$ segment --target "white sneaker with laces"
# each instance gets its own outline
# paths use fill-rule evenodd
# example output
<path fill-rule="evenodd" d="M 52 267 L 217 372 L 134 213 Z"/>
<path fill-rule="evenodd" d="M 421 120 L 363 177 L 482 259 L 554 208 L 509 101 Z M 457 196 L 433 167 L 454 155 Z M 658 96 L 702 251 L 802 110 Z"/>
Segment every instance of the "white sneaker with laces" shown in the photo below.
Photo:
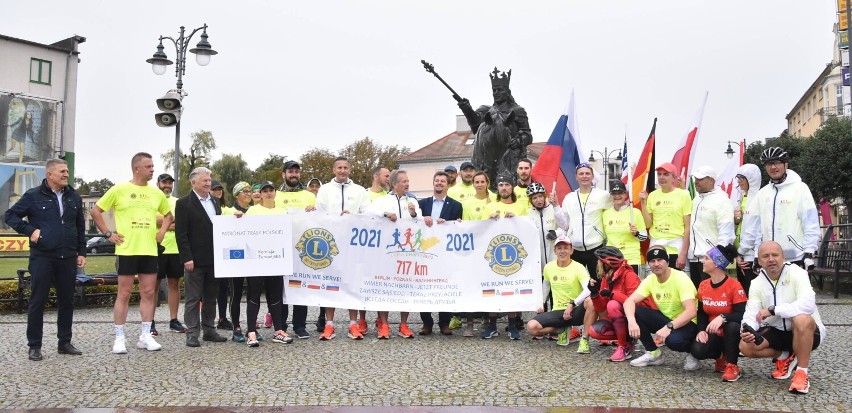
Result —
<path fill-rule="evenodd" d="M 658 356 L 654 356 L 651 351 L 646 351 L 643 355 L 631 361 L 630 360 L 630 365 L 636 367 L 643 367 L 651 365 L 659 365 L 663 363 L 663 358 L 662 353 Z"/>
<path fill-rule="evenodd" d="M 685 360 L 683 368 L 688 371 L 693 371 L 698 370 L 702 367 L 700 361 L 690 354 L 688 354 Z"/>
<path fill-rule="evenodd" d="M 150 333 L 146 333 L 148 334 L 143 334 L 139 336 L 139 340 L 137 342 L 136 347 L 140 349 L 145 349 L 149 351 L 157 351 L 162 349 L 162 346 L 156 342 Z"/>
<path fill-rule="evenodd" d="M 117 336 L 114 341 L 111 353 L 116 354 L 126 354 L 127 352 L 126 344 L 126 340 L 124 336 Z"/>

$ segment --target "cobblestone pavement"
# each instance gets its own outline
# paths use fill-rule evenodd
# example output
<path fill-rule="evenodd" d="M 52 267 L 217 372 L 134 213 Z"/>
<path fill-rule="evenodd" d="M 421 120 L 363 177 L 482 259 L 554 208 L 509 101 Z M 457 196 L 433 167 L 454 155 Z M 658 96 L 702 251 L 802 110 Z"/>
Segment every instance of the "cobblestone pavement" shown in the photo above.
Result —
<path fill-rule="evenodd" d="M 847 295 L 836 301 L 827 294 L 818 296 L 819 309 L 828 328 L 828 337 L 815 352 L 811 364 L 811 393 L 803 396 L 787 393 L 788 382 L 768 378 L 772 368 L 768 360 L 741 360 L 744 376 L 736 383 L 723 383 L 712 369 L 712 361 L 705 361 L 701 370 L 692 373 L 682 370 L 684 355 L 663 349 L 665 362 L 663 366 L 639 368 L 607 361 L 613 348 L 593 345 L 591 355 L 576 354 L 576 344 L 561 348 L 553 342 L 532 340 L 526 333 L 520 341 L 510 341 L 505 333 L 491 340 L 438 335 L 377 341 L 372 322 L 365 340 L 355 341 L 345 337 L 344 314 L 338 314 L 338 338 L 324 343 L 311 328 L 312 338 L 287 345 L 263 341 L 260 348 L 249 348 L 244 344 L 203 342 L 202 348 L 186 348 L 183 334 L 167 332 L 167 310 L 164 304 L 156 312 L 163 351 L 151 352 L 136 349 L 134 340 L 139 328 L 137 308 L 132 307 L 127 328 L 129 354 L 110 354 L 113 337 L 112 308 L 78 309 L 75 313 L 74 344 L 84 352 L 83 356 L 58 355 L 55 350 L 55 311 L 46 314 L 44 360 L 36 363 L 26 359 L 26 314 L 0 314 L 0 384 L 0 409 L 90 408 L 105 407 L 168 407 L 165 412 L 181 406 L 227 407 L 221 411 L 255 411 L 250 406 L 379 406 L 416 407 L 405 411 L 434 411 L 429 406 L 502 406 L 510 409 L 488 409 L 489 413 L 504 411 L 607 411 L 603 409 L 541 409 L 545 407 L 608 407 L 674 409 L 714 409 L 813 412 L 849 412 L 852 389 L 852 360 L 844 343 L 852 338 L 852 300 Z M 412 314 L 412 330 L 419 331 L 419 316 Z M 317 308 L 310 308 L 309 323 L 316 318 Z M 366 411 L 328 408 L 320 411 Z M 391 324 L 398 323 L 398 314 L 391 314 Z M 261 333 L 271 337 L 271 330 L 260 328 Z M 368 312 L 368 320 L 374 320 L 376 313 Z"/>

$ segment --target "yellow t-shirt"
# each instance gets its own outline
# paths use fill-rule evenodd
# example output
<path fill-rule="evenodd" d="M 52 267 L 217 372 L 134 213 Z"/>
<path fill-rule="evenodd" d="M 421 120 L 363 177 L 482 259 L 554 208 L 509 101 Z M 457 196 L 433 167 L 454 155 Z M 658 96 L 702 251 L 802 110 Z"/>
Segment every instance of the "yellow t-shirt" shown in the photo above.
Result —
<path fill-rule="evenodd" d="M 371 202 L 374 202 L 376 199 L 388 194 L 387 190 L 383 190 L 379 192 L 375 192 L 373 191 L 369 188 L 366 189 L 366 190 L 369 196 Z"/>
<path fill-rule="evenodd" d="M 482 214 L 488 201 L 490 196 L 485 199 L 477 199 L 475 196 L 467 198 L 465 202 L 463 202 L 463 213 L 462 220 L 479 220 L 483 219 Z M 494 202 L 492 197 L 491 202 Z"/>
<path fill-rule="evenodd" d="M 254 205 L 248 209 L 245 215 L 268 215 L 283 214 L 287 214 L 287 210 L 283 208 L 276 208 L 278 207 L 271 208 L 267 208 L 261 205 Z"/>
<path fill-rule="evenodd" d="M 574 260 L 566 267 L 558 267 L 556 259 L 545 265 L 543 272 L 544 279 L 550 284 L 553 301 L 553 310 L 563 310 L 567 308 L 569 302 L 573 302 L 580 294 L 588 283 L 590 278 L 588 271 L 585 266 Z"/>
<path fill-rule="evenodd" d="M 604 232 L 607 237 L 607 244 L 618 248 L 631 265 L 641 265 L 641 260 L 640 241 L 630 232 L 630 216 L 632 208 L 634 224 L 640 232 L 647 227 L 643 215 L 639 209 L 628 207 L 618 211 L 613 208 L 609 208 L 604 211 L 602 215 L 603 228 Z"/>
<path fill-rule="evenodd" d="M 177 254 L 179 253 L 176 241 L 174 230 L 169 229 L 166 233 L 161 244 L 165 249 L 163 254 Z M 173 216 L 175 215 L 175 208 L 176 202 L 178 198 L 170 195 L 167 199 Z M 158 217 L 163 216 L 158 214 Z"/>
<path fill-rule="evenodd" d="M 739 224 L 736 224 L 735 233 L 735 240 L 734 244 L 738 249 L 740 245 L 740 240 L 743 220 L 741 220 Z M 741 211 L 745 211 L 747 203 L 748 197 L 747 199 L 747 194 L 744 194 L 742 198 L 738 207 Z"/>
<path fill-rule="evenodd" d="M 489 219 L 494 212 L 499 212 L 500 218 L 504 218 L 506 212 L 511 212 L 516 216 L 526 216 L 528 211 L 529 207 L 516 202 L 510 204 L 492 200 L 492 201 L 485 206 L 480 219 L 482 220 Z"/>
<path fill-rule="evenodd" d="M 645 278 L 635 292 L 645 297 L 651 297 L 661 312 L 670 319 L 674 319 L 682 313 L 685 309 L 682 302 L 689 299 L 696 299 L 697 291 L 689 276 L 683 272 L 676 269 L 670 269 L 671 273 L 668 279 L 663 284 L 659 283 L 656 275 L 650 274 Z M 693 318 L 692 322 L 697 323 L 697 318 Z"/>
<path fill-rule="evenodd" d="M 286 214 L 289 208 L 297 208 L 303 210 L 308 206 L 314 206 L 316 202 L 316 196 L 308 190 L 301 190 L 297 191 L 277 191 L 275 201 L 276 208 L 283 209 Z"/>
<path fill-rule="evenodd" d="M 516 196 L 516 202 L 521 203 L 519 204 L 524 204 L 527 209 L 531 206 L 529 199 L 527 195 L 527 188 L 525 187 L 515 186 L 513 190 Z"/>
<path fill-rule="evenodd" d="M 168 200 L 161 190 L 155 187 L 146 185 L 140 186 L 128 181 L 120 183 L 110 188 L 97 203 L 98 207 L 105 211 L 113 209 L 116 226 L 116 232 L 124 237 L 124 242 L 116 246 L 115 253 L 120 256 L 158 256 L 156 236 L 159 229 L 156 224 L 158 213 L 163 216 L 171 212 Z"/>
<path fill-rule="evenodd" d="M 660 188 L 652 192 L 648 195 L 646 206 L 653 222 L 649 232 L 651 238 L 663 240 L 669 240 L 683 237 L 685 229 L 684 224 L 684 216 L 691 215 L 692 205 L 692 199 L 687 191 L 679 188 L 675 188 L 671 191 L 665 194 Z M 671 253 L 677 253 L 676 249 L 666 249 Z"/>
<path fill-rule="evenodd" d="M 467 185 L 460 181 L 453 186 L 454 187 L 449 188 L 446 195 L 462 203 L 466 202 L 469 199 L 475 197 L 476 192 L 475 188 L 473 184 Z"/>

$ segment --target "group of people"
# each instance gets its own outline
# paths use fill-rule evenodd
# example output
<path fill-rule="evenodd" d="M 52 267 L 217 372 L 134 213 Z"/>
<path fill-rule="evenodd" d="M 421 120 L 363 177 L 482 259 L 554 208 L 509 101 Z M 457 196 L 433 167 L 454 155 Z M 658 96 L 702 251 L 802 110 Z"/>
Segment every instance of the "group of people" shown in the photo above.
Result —
<path fill-rule="evenodd" d="M 740 196 L 736 207 L 716 186 L 714 169 L 702 165 L 692 172 L 698 194 L 694 199 L 678 186 L 676 168 L 668 162 L 656 168 L 658 190 L 638 194 L 642 208 L 634 208 L 624 183 L 613 181 L 608 191 L 595 187 L 593 167 L 583 162 L 575 169 L 579 187 L 559 201 L 531 176 L 532 160 L 520 159 L 515 176 L 497 176 L 496 193 L 490 192 L 490 176 L 467 162 L 433 173 L 433 195 L 418 199 L 410 193 L 407 172 L 380 167 L 373 170 L 371 187 L 365 188 L 350 180 L 350 162 L 341 156 L 333 162 L 334 179 L 322 185 L 314 180 L 303 186 L 298 162 L 289 161 L 282 167 L 283 184 L 238 182 L 231 188 L 235 202 L 229 207 L 223 196 L 224 188 L 204 166 L 189 172 L 192 191 L 178 200 L 171 195 L 174 179 L 168 174 L 159 175 L 156 187 L 148 185 L 154 174 L 152 155 L 140 152 L 131 159 L 133 178 L 109 189 L 90 212 L 99 231 L 117 247 L 118 294 L 115 302 L 113 354 L 127 353 L 125 323 L 134 280 L 139 282 L 141 326 L 136 348 L 160 351 L 154 319 L 154 293 L 159 279 L 168 278 L 170 330 L 185 333 L 187 347 L 200 347 L 200 341 L 226 342 L 216 329 L 232 329 L 232 340 L 257 348 L 263 338 L 258 332 L 261 292 L 265 293 L 268 310 L 264 324 L 273 329 L 272 342 L 292 343 L 288 332 L 289 308 L 283 301 L 283 277 L 214 278 L 212 217 L 222 215 L 284 214 L 299 211 L 380 216 L 391 221 L 419 219 L 429 226 L 457 220 L 528 219 L 540 234 L 545 302 L 525 325 L 516 312 L 507 314 L 509 339 L 518 340 L 523 327 L 536 339 L 552 338 L 563 346 L 578 338 L 578 353 L 589 353 L 589 338 L 618 344 L 609 360 L 639 366 L 659 365 L 664 361 L 659 345 L 688 354 L 683 368 L 696 371 L 704 359 L 713 359 L 725 382 L 739 379 L 738 354 L 775 359 L 774 379 L 794 378 L 789 391 L 807 394 L 809 354 L 826 338 L 806 269 L 811 264 L 820 234 L 815 205 L 806 184 L 788 166 L 788 155 L 780 148 L 769 147 L 760 157 L 771 181 L 760 190 L 760 168 L 743 164 L 737 175 Z M 57 286 L 59 353 L 82 354 L 71 342 L 72 298 L 76 268 L 86 265 L 82 202 L 68 182 L 68 167 L 62 159 L 48 161 L 45 180 L 6 212 L 5 221 L 15 230 L 30 237 L 32 286 L 27 329 L 30 360 L 41 360 L 43 310 L 51 282 Z M 496 321 L 501 314 L 457 314 L 438 312 L 438 330 L 447 336 L 463 325 L 463 336 L 473 337 L 474 317 L 485 317 L 481 339 L 498 336 Z M 364 312 L 349 308 L 348 338 L 359 340 L 369 331 Z M 322 340 L 333 340 L 335 307 L 322 308 L 316 324 Z M 293 305 L 292 328 L 297 338 L 309 338 L 306 306 Z M 379 339 L 391 338 L 387 311 L 378 311 L 375 331 Z M 177 319 L 180 277 L 186 278 L 184 325 Z M 410 339 L 416 336 L 408 326 L 409 314 L 402 311 L 397 335 Z M 433 334 L 434 323 L 431 313 L 421 313 L 421 335 Z M 244 287 L 247 305 L 245 332 L 240 323 L 240 308 Z M 641 280 L 637 274 L 644 257 L 652 274 Z M 116 228 L 108 227 L 103 214 L 113 208 Z M 646 353 L 633 359 L 636 339 L 642 343 Z M 729 278 L 724 269 L 735 262 L 738 278 Z M 643 254 L 642 241 L 652 245 Z"/>

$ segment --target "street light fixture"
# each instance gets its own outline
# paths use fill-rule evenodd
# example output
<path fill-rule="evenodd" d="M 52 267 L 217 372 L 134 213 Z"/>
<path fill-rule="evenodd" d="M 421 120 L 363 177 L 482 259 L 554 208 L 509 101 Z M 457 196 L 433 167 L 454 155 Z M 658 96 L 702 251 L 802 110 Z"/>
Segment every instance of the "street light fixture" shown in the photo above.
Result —
<path fill-rule="evenodd" d="M 177 39 L 167 36 L 160 36 L 157 50 L 152 57 L 145 61 L 151 64 L 153 72 L 158 75 L 165 74 L 168 65 L 176 63 L 175 77 L 177 77 L 176 90 L 170 92 L 174 92 L 181 98 L 187 95 L 183 88 L 182 78 L 185 73 L 187 51 L 196 55 L 196 61 L 201 67 L 209 64 L 212 56 L 218 53 L 207 40 L 208 36 L 206 32 L 207 24 L 195 29 L 187 36 L 185 26 L 180 26 L 180 31 Z M 180 175 L 180 122 L 179 117 L 173 124 L 168 122 L 164 123 L 158 122 L 161 127 L 175 126 L 174 178 L 175 180 L 173 194 L 177 197 L 179 188 L 178 182 Z M 164 51 L 163 40 L 170 40 L 175 47 L 176 57 L 174 62 L 169 59 Z M 189 44 L 194 34 L 202 30 L 201 37 L 195 48 L 189 49 Z"/>
<path fill-rule="evenodd" d="M 609 165 L 612 155 L 617 152 L 618 154 L 613 160 L 620 161 L 623 159 L 621 149 L 615 149 L 610 151 L 605 147 L 603 151 L 604 152 L 593 150 L 590 151 L 590 156 L 588 160 L 591 163 L 597 162 L 594 157 L 594 153 L 598 153 L 603 159 L 602 164 L 604 168 L 604 189 L 608 191 L 609 189 Z"/>
<path fill-rule="evenodd" d="M 738 141 L 732 141 L 728 140 L 727 143 L 728 144 L 727 149 L 723 152 L 727 157 L 728 159 L 732 159 L 735 153 L 731 145 L 733 143 L 737 144 L 739 146 L 740 142 L 742 145 L 743 149 L 746 145 L 745 144 L 746 140 Z"/>

